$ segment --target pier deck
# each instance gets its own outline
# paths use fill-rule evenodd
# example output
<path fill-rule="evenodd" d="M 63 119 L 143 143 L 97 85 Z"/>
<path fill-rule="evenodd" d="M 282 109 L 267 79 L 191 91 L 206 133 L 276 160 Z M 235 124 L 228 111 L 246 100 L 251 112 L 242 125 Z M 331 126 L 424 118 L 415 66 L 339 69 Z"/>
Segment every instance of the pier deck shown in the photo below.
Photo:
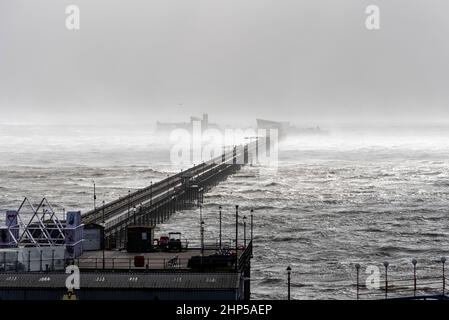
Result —
<path fill-rule="evenodd" d="M 257 160 L 258 140 L 244 145 L 235 146 L 230 150 L 217 157 L 180 172 L 142 189 L 132 192 L 125 196 L 83 214 L 82 218 L 83 224 L 101 224 L 104 228 L 105 244 L 108 249 L 124 248 L 126 241 L 126 228 L 131 225 L 154 225 L 164 222 L 172 213 L 203 203 L 203 194 L 218 183 L 237 171 L 255 157 Z"/>
<path fill-rule="evenodd" d="M 153 270 L 190 270 L 188 263 L 189 259 L 193 257 L 202 255 L 206 257 L 214 254 L 218 251 L 214 249 L 204 249 L 202 254 L 202 249 L 188 249 L 180 252 L 174 252 L 160 251 L 141 253 L 129 253 L 123 250 L 106 250 L 104 253 L 104 269 L 111 270 L 131 270 L 136 271 Z M 74 261 L 80 269 L 92 269 L 99 270 L 103 269 L 103 251 L 87 251 Z M 134 263 L 134 258 L 137 256 L 141 256 L 144 260 L 144 266 L 136 267 Z M 244 251 L 243 249 L 238 251 L 238 260 Z M 235 259 L 235 255 L 233 255 L 233 260 Z"/>

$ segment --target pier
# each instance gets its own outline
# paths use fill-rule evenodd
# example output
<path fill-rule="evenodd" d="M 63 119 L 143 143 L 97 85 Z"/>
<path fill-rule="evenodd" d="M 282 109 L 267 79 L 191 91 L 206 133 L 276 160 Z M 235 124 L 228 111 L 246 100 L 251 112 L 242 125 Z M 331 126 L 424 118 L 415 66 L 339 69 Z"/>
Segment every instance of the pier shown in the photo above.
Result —
<path fill-rule="evenodd" d="M 246 239 L 246 228 L 242 239 L 238 228 L 239 220 L 238 206 L 235 207 L 235 238 L 228 242 L 216 241 L 206 243 L 202 232 L 201 245 L 187 246 L 188 239 L 181 239 L 179 232 L 168 233 L 179 237 L 168 237 L 166 245 L 154 237 L 154 226 L 167 220 L 174 212 L 201 205 L 206 192 L 247 164 L 258 160 L 258 140 L 242 145 L 234 146 L 229 150 L 223 150 L 222 154 L 139 190 L 87 212 L 71 211 L 66 213 L 66 220 L 60 220 L 45 197 L 36 208 L 26 197 L 18 209 L 7 212 L 6 225 L 2 227 L 0 279 L 0 299 L 61 299 L 68 296 L 91 300 L 100 299 L 184 299 L 213 299 L 250 300 L 250 269 L 252 254 L 252 239 Z M 66 288 L 67 268 L 79 270 L 82 286 L 74 290 Z M 20 215 L 26 206 L 33 214 L 27 224 Z M 90 238 L 94 233 L 95 241 Z"/>
<path fill-rule="evenodd" d="M 81 215 L 83 225 L 94 224 L 104 225 L 104 240 L 106 248 L 110 249 L 117 248 L 123 248 L 126 242 L 126 230 L 129 225 L 145 225 L 152 226 L 165 221 L 175 212 L 202 204 L 204 194 L 214 186 L 236 172 L 244 165 L 250 163 L 258 154 L 257 140 L 244 145 L 234 146 L 230 151 L 224 151 L 221 155 L 161 180 L 135 192 L 131 192 L 126 196 L 105 204 Z"/>

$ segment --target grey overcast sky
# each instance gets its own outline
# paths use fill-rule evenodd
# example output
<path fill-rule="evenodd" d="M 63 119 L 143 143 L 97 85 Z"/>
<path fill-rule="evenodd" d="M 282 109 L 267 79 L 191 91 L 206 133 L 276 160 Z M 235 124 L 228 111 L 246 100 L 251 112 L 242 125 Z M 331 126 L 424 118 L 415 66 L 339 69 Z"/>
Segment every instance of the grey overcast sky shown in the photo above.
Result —
<path fill-rule="evenodd" d="M 383 121 L 391 122 L 444 121 L 449 118 L 449 0 L 150 0 L 146 1 L 96 0 L 0 0 L 0 123 L 31 122 L 94 123 L 98 121 L 152 123 L 156 120 L 181 120 L 191 114 L 209 112 L 211 120 L 252 124 L 257 116 L 301 123 L 358 122 Z M 70 31 L 65 28 L 65 7 L 69 4 L 79 5 L 81 13 L 81 30 Z M 373 3 L 380 7 L 381 30 L 369 32 L 365 27 L 365 7 Z"/>

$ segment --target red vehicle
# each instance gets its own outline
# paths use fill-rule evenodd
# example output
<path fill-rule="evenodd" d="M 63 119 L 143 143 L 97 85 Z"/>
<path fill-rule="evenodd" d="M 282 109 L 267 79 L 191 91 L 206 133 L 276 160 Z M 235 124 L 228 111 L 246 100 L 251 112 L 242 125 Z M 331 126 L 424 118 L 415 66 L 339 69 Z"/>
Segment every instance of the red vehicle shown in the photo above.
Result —
<path fill-rule="evenodd" d="M 169 241 L 169 236 L 165 236 L 165 235 L 160 237 L 158 245 L 160 249 L 166 250 L 168 249 Z"/>

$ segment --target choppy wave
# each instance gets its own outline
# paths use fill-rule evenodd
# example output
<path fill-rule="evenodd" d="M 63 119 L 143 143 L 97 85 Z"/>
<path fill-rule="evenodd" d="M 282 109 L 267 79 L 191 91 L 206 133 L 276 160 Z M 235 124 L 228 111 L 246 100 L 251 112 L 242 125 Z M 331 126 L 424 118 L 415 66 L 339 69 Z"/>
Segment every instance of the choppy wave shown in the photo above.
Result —
<path fill-rule="evenodd" d="M 285 267 L 292 265 L 295 288 L 294 296 L 308 298 L 354 298 L 354 289 L 345 284 L 353 273 L 353 263 L 381 263 L 385 260 L 398 266 L 414 257 L 427 261 L 433 261 L 449 252 L 449 239 L 445 230 L 449 205 L 449 139 L 443 137 L 415 141 L 408 139 L 392 142 L 383 142 L 376 139 L 355 143 L 342 138 L 312 138 L 308 140 L 300 137 L 286 142 L 286 148 L 281 151 L 278 171 L 266 170 L 262 167 L 249 166 L 220 184 L 205 196 L 203 211 L 207 238 L 215 239 L 218 233 L 218 205 L 223 206 L 223 234 L 227 240 L 234 238 L 235 205 L 239 204 L 242 215 L 250 216 L 249 209 L 254 208 L 254 259 L 252 263 L 252 298 L 285 298 Z M 93 205 L 93 179 L 96 183 L 97 201 L 109 201 L 148 184 L 180 169 L 167 165 L 167 159 L 157 155 L 159 148 L 148 146 L 148 142 L 127 146 L 126 151 L 114 144 L 108 148 L 95 141 L 95 151 L 87 147 L 70 151 L 69 146 L 60 152 L 29 148 L 15 152 L 5 147 L 0 151 L 0 211 L 16 208 L 24 195 L 38 201 L 44 194 L 61 214 L 63 207 L 90 210 Z M 166 223 L 158 227 L 157 232 L 180 230 L 186 238 L 199 239 L 199 210 L 189 210 L 175 215 Z M 11 146 L 5 138 L 2 146 Z"/>

